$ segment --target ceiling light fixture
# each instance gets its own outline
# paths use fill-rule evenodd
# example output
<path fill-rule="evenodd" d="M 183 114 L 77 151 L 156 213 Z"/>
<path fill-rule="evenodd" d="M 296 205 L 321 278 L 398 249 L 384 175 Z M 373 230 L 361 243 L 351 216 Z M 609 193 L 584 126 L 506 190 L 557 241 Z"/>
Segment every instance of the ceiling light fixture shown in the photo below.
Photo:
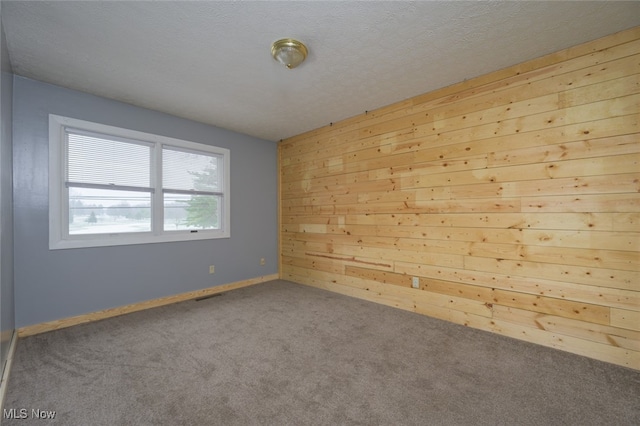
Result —
<path fill-rule="evenodd" d="M 305 59 L 307 57 L 308 51 L 306 47 L 302 42 L 290 38 L 286 38 L 277 41 L 272 44 L 271 51 L 273 58 L 287 67 L 287 68 L 292 69 L 300 65 Z"/>

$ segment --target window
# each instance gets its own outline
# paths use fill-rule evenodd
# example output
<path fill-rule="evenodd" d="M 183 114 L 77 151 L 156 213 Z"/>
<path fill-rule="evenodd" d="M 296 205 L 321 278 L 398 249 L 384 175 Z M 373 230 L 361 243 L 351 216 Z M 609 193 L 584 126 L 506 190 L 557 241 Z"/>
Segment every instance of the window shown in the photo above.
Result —
<path fill-rule="evenodd" d="M 49 193 L 50 249 L 56 249 L 221 238 L 227 238 L 230 234 L 229 174 L 230 152 L 226 149 L 58 116 L 50 115 L 50 171 Z"/>

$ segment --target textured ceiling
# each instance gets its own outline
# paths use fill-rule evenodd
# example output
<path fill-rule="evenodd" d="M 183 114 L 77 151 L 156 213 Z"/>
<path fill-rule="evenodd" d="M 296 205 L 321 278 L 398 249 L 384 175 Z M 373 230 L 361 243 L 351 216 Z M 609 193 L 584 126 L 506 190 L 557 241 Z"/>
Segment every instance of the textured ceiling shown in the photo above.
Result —
<path fill-rule="evenodd" d="M 2 18 L 13 71 L 19 75 L 173 114 L 270 140 L 278 140 L 329 124 L 358 114 L 628 28 L 640 25 L 640 2 L 533 2 L 529 1 L 371 2 L 212 2 L 155 1 L 137 2 L 70 2 L 2 1 Z M 306 62 L 294 70 L 285 69 L 270 57 L 270 43 L 286 36 L 300 39 L 311 50 Z"/>

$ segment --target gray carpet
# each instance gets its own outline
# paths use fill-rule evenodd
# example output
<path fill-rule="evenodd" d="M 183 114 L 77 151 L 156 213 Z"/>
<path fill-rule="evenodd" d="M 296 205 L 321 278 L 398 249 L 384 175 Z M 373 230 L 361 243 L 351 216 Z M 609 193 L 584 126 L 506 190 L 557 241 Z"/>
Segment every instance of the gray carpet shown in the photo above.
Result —
<path fill-rule="evenodd" d="M 640 425 L 640 372 L 313 288 L 275 280 L 198 302 L 190 301 L 21 339 L 18 343 L 4 408 L 28 409 L 27 420 L 3 420 L 3 424 L 120 425 Z M 56 410 L 55 420 L 31 419 L 31 409 Z"/>

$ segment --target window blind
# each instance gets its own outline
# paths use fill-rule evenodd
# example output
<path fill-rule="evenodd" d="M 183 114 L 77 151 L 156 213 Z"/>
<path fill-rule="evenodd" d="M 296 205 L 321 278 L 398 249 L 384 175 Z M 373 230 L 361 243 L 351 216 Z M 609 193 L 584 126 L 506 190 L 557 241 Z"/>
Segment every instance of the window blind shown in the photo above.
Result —
<path fill-rule="evenodd" d="M 163 187 L 165 192 L 176 191 L 197 191 L 213 193 L 217 193 L 221 192 L 222 184 L 222 165 L 221 156 L 204 153 L 163 148 Z"/>
<path fill-rule="evenodd" d="M 144 144 L 113 139 L 67 129 L 67 183 L 109 185 L 128 187 L 140 187 L 149 188 L 151 184 L 151 147 Z"/>

